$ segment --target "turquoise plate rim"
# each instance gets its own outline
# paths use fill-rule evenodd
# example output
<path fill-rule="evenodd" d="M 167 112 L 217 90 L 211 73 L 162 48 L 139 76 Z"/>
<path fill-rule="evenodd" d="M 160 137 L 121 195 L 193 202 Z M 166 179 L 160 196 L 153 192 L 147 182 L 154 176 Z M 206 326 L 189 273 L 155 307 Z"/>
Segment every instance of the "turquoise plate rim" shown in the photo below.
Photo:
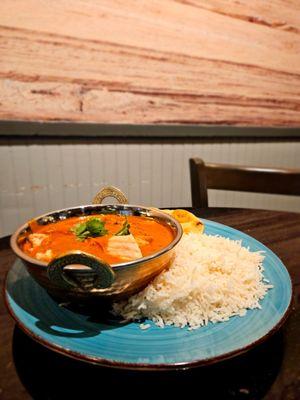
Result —
<path fill-rule="evenodd" d="M 234 240 L 241 239 L 247 239 L 263 250 L 269 252 L 285 272 L 288 280 L 288 285 L 290 289 L 288 302 L 284 313 L 276 324 L 264 334 L 257 339 L 244 346 L 235 349 L 216 356 L 190 361 L 167 363 L 140 363 L 116 361 L 96 356 L 87 355 L 50 342 L 34 332 L 21 321 L 10 304 L 9 295 L 7 288 L 8 279 L 10 270 L 6 274 L 3 288 L 4 300 L 6 306 L 10 314 L 15 321 L 18 327 L 30 337 L 47 348 L 56 352 L 74 359 L 101 366 L 121 369 L 136 370 L 147 370 L 151 371 L 166 370 L 186 369 L 209 365 L 237 356 L 246 352 L 258 345 L 262 343 L 280 329 L 287 319 L 292 309 L 293 297 L 293 287 L 291 278 L 287 269 L 283 263 L 275 253 L 262 243 L 248 234 L 226 225 L 214 221 L 201 218 L 201 222 L 222 230 L 226 228 L 239 236 Z"/>

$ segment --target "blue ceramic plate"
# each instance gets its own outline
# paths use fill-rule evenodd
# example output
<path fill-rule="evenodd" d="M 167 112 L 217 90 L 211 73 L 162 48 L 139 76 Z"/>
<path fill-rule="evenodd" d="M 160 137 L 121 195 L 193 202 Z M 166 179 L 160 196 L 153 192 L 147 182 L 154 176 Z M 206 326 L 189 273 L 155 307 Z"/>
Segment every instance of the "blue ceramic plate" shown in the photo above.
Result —
<path fill-rule="evenodd" d="M 56 351 L 75 358 L 108 366 L 132 369 L 169 369 L 189 367 L 212 363 L 242 353 L 264 340 L 282 325 L 287 316 L 292 296 L 292 286 L 288 272 L 278 257 L 260 242 L 237 230 L 208 220 L 204 220 L 206 234 L 220 235 L 236 240 L 241 238 L 243 246 L 249 247 L 251 251 L 263 250 L 265 254 L 264 266 L 265 270 L 264 275 L 274 286 L 261 302 L 262 310 L 249 310 L 244 317 L 233 317 L 229 321 L 214 324 L 210 323 L 206 326 L 193 331 L 169 326 L 162 329 L 157 327 L 150 321 L 151 327 L 146 330 L 141 330 L 138 323 L 121 324 L 115 321 L 100 322 L 82 313 L 75 312 L 60 306 L 30 277 L 21 261 L 16 261 L 8 275 L 6 283 L 6 302 L 10 312 L 20 327 L 29 335 L 42 344 Z"/>

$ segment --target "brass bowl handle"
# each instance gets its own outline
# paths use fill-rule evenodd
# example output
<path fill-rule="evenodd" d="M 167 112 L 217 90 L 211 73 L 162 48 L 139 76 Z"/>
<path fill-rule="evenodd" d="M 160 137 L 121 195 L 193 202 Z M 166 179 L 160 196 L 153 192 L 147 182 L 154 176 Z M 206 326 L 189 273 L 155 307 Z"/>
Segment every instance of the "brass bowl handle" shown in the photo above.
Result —
<path fill-rule="evenodd" d="M 48 277 L 53 283 L 63 289 L 79 289 L 85 291 L 90 291 L 93 289 L 104 289 L 110 287 L 113 283 L 115 279 L 115 273 L 109 264 L 98 258 L 90 254 L 79 251 L 73 251 L 65 254 L 51 261 L 48 265 L 47 271 Z"/>
<path fill-rule="evenodd" d="M 95 204 L 101 204 L 104 199 L 108 197 L 112 197 L 116 199 L 120 204 L 128 204 L 128 200 L 127 198 L 121 190 L 113 186 L 108 186 L 103 188 L 98 192 L 94 198 L 92 203 Z"/>

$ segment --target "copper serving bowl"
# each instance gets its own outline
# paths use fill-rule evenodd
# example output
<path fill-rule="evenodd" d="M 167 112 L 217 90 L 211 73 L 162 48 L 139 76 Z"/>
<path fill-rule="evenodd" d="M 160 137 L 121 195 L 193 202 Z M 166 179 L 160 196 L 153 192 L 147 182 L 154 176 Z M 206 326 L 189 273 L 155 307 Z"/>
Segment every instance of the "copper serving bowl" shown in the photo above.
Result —
<path fill-rule="evenodd" d="M 56 211 L 39 216 L 34 220 L 39 224 L 48 224 L 71 217 L 88 215 L 117 213 L 121 215 L 138 215 L 150 217 L 169 226 L 173 233 L 173 240 L 168 246 L 150 255 L 131 261 L 111 265 L 93 255 L 78 251 L 69 252 L 48 263 L 33 258 L 24 253 L 18 245 L 18 238 L 30 229 L 28 223 L 21 226 L 11 237 L 11 247 L 15 254 L 22 260 L 31 276 L 54 297 L 60 300 L 81 303 L 91 303 L 106 300 L 113 301 L 128 297 L 146 287 L 149 282 L 164 269 L 167 268 L 174 255 L 174 249 L 182 235 L 182 227 L 175 219 L 161 211 L 154 208 L 125 204 L 127 200 L 121 191 L 112 187 L 106 187 L 99 192 L 94 199 L 92 205 L 85 205 Z M 120 204 L 100 204 L 105 197 L 115 197 Z"/>

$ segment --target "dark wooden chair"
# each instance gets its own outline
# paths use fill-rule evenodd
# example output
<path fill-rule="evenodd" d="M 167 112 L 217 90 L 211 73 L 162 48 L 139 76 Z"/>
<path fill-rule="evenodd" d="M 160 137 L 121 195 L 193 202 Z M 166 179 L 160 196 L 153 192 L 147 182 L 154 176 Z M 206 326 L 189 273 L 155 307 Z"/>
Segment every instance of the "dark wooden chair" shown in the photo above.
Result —
<path fill-rule="evenodd" d="M 192 158 L 190 161 L 190 174 L 191 180 L 192 202 L 193 207 L 208 207 L 208 194 L 207 189 L 213 189 L 262 193 L 293 195 L 300 195 L 300 170 L 292 169 L 286 169 L 254 167 L 209 163 L 205 163 L 199 158 Z"/>

